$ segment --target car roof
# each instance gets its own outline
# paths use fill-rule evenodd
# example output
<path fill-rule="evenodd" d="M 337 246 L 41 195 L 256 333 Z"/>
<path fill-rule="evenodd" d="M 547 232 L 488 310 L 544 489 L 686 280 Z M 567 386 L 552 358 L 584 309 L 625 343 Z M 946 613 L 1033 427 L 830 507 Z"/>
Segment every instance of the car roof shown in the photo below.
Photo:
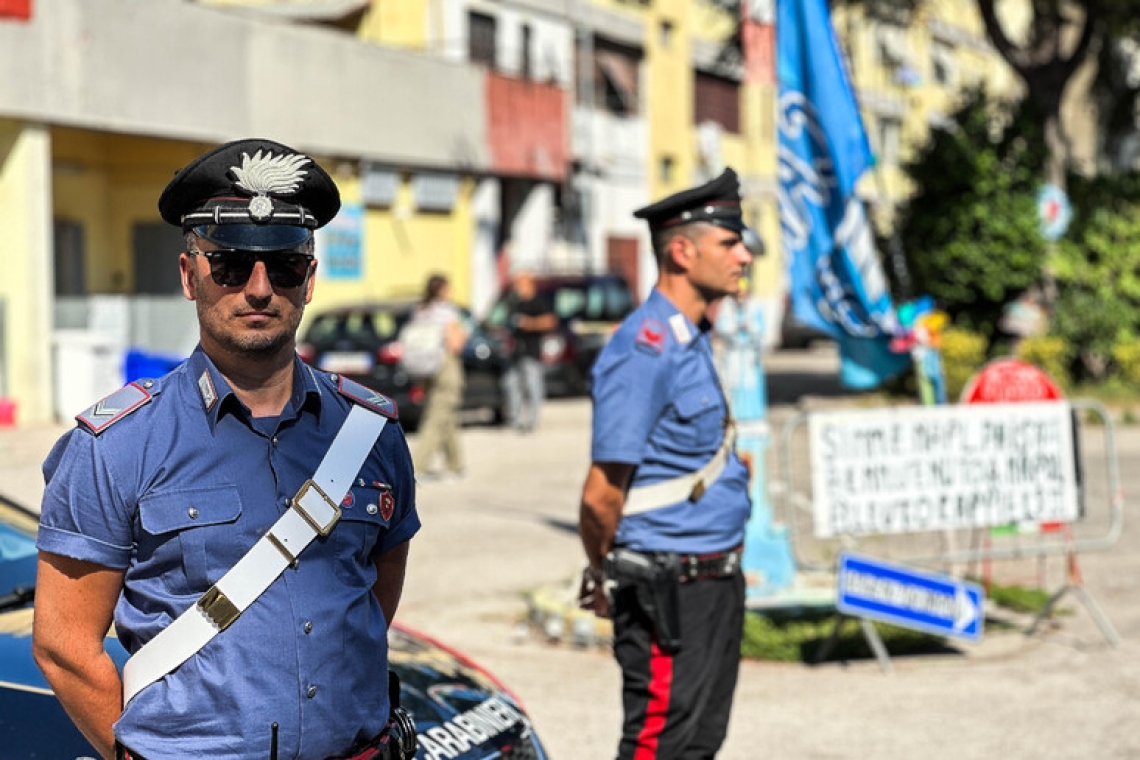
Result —
<path fill-rule="evenodd" d="M 342 304 L 314 310 L 314 318 L 329 315 L 339 315 L 365 311 L 374 311 L 378 309 L 400 310 L 414 308 L 419 302 L 415 299 L 399 300 L 380 300 Z"/>
<path fill-rule="evenodd" d="M 566 285 L 587 284 L 606 282 L 616 282 L 625 283 L 624 277 L 614 274 L 598 274 L 596 275 L 543 275 L 534 277 L 534 281 L 537 287 L 554 287 Z"/>

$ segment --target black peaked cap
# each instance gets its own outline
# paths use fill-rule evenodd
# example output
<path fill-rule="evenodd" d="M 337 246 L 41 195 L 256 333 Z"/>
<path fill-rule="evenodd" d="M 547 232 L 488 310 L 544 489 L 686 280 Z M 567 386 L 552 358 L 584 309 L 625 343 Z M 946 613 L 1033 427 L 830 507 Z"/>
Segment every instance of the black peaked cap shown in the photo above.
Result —
<path fill-rule="evenodd" d="M 290 238 L 289 227 L 294 228 L 293 235 L 311 235 L 311 230 L 322 227 L 335 217 L 340 207 L 339 191 L 330 176 L 311 158 L 285 145 L 266 139 L 243 139 L 224 144 L 203 154 L 177 172 L 160 197 L 157 208 L 165 221 L 222 243 L 251 248 L 273 247 Z"/>
<path fill-rule="evenodd" d="M 674 194 L 634 212 L 634 217 L 646 220 L 653 231 L 695 222 L 706 222 L 741 232 L 746 229 L 741 213 L 739 180 L 735 171 L 727 167 L 720 176 L 702 185 Z"/>

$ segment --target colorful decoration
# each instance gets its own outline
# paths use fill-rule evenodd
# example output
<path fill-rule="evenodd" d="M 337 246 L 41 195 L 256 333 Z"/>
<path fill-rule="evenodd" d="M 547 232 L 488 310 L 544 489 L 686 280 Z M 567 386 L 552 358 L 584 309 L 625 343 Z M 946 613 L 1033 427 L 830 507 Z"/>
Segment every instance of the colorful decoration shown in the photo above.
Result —
<path fill-rule="evenodd" d="M 933 299 L 929 296 L 924 296 L 900 306 L 896 312 L 903 332 L 891 340 L 890 349 L 897 353 L 909 352 L 915 367 L 920 401 L 923 405 L 938 405 L 947 403 L 944 375 L 941 358 L 941 343 L 942 333 L 949 321 L 945 312 L 935 309 Z"/>

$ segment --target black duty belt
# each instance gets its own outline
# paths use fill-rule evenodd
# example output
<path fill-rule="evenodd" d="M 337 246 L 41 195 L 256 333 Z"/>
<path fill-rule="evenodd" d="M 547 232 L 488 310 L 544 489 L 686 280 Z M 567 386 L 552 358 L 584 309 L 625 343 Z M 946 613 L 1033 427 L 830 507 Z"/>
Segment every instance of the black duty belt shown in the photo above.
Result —
<path fill-rule="evenodd" d="M 742 544 L 731 549 L 705 554 L 678 554 L 680 565 L 680 582 L 684 583 L 698 580 L 722 578 L 733 576 L 740 570 L 742 553 Z"/>

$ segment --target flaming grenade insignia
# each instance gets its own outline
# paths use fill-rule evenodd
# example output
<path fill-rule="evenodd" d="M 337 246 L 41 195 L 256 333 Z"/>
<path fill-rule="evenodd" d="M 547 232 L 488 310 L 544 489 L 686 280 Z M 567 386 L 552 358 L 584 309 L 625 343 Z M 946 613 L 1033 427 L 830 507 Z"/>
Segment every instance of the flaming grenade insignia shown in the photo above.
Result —
<path fill-rule="evenodd" d="M 291 195 L 297 192 L 307 173 L 302 167 L 311 162 L 309 157 L 299 154 L 276 156 L 258 150 L 251 158 L 248 153 L 242 153 L 242 167 L 231 167 L 231 171 L 236 181 L 236 186 L 252 195 L 249 208 L 249 214 L 254 221 L 261 222 L 269 220 L 273 214 L 273 204 L 269 194 Z"/>

